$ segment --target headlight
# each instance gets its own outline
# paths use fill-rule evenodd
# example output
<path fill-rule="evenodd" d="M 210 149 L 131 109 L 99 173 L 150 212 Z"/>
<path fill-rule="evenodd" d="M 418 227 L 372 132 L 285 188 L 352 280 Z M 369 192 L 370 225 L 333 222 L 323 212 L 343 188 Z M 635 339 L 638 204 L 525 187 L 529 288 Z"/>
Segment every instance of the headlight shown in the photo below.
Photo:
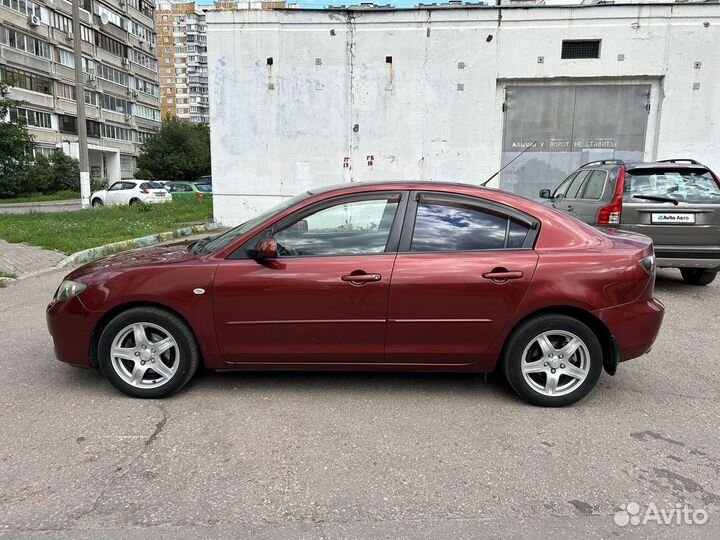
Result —
<path fill-rule="evenodd" d="M 88 286 L 84 284 L 76 281 L 64 280 L 56 292 L 54 300 L 57 302 L 61 302 L 69 299 L 83 292 Z"/>

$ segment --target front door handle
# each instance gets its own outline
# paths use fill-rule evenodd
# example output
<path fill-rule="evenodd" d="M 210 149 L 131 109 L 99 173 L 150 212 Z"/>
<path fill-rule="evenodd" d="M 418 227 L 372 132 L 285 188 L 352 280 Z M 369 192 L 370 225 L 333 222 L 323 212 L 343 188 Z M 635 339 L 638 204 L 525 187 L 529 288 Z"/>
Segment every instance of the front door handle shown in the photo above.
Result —
<path fill-rule="evenodd" d="M 573 205 L 568 205 L 567 208 L 568 211 L 572 211 L 573 209 Z"/>
<path fill-rule="evenodd" d="M 483 273 L 482 276 L 483 278 L 492 280 L 498 283 L 503 283 L 509 280 L 515 279 L 519 279 L 523 277 L 523 272 L 519 271 L 509 271 L 504 268 L 496 268 L 489 272 Z"/>
<path fill-rule="evenodd" d="M 350 283 L 354 285 L 360 285 L 362 284 L 381 281 L 382 277 L 381 274 L 373 273 L 361 273 L 353 273 L 346 275 L 341 276 L 341 280 Z"/>

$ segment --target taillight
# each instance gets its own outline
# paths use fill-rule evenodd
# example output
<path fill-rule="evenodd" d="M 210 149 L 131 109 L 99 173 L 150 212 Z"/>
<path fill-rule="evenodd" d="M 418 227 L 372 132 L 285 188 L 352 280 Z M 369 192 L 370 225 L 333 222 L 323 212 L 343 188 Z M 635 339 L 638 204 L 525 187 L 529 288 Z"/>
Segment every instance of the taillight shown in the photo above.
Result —
<path fill-rule="evenodd" d="M 654 253 L 645 257 L 639 261 L 640 264 L 646 272 L 650 275 L 654 275 L 656 270 L 656 258 Z"/>
<path fill-rule="evenodd" d="M 198 198 L 202 198 L 203 196 L 203 194 L 199 192 L 195 192 L 195 197 Z"/>
<path fill-rule="evenodd" d="M 621 167 L 618 176 L 614 193 L 613 198 L 610 204 L 601 208 L 598 213 L 597 220 L 597 225 L 606 225 L 619 224 L 621 219 L 623 195 L 625 179 L 625 168 Z"/>
<path fill-rule="evenodd" d="M 148 194 L 150 193 L 149 190 L 145 189 L 142 189 L 141 192 L 143 194 Z"/>

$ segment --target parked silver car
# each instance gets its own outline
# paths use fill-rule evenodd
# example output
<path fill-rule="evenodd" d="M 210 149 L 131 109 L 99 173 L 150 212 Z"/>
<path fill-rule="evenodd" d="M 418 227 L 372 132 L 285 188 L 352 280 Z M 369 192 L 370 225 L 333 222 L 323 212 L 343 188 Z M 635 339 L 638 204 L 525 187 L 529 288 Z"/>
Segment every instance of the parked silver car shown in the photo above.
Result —
<path fill-rule="evenodd" d="M 595 226 L 617 228 L 649 236 L 654 241 L 658 267 L 680 268 L 684 281 L 697 285 L 706 285 L 712 282 L 720 269 L 720 180 L 709 168 L 691 159 L 675 159 L 648 163 L 625 163 L 620 160 L 606 160 L 587 163 L 571 174 L 552 192 L 547 189 L 540 190 L 540 197 L 547 200 L 546 204 Z"/>

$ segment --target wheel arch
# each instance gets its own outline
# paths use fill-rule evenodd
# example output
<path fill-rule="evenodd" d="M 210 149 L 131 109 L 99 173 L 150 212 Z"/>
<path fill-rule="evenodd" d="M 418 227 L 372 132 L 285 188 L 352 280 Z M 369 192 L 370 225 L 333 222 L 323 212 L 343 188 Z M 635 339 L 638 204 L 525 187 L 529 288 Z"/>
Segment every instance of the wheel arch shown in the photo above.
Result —
<path fill-rule="evenodd" d="M 540 316 L 554 314 L 565 315 L 574 318 L 587 325 L 595 334 L 598 338 L 602 349 L 603 359 L 603 367 L 608 374 L 614 375 L 618 364 L 620 360 L 619 349 L 614 337 L 604 323 L 590 312 L 578 307 L 563 305 L 548 306 L 530 313 L 526 315 L 521 319 L 516 322 L 512 329 L 507 335 L 504 341 L 500 358 L 503 359 L 505 355 L 506 349 L 513 335 L 523 324 L 532 319 Z"/>
<path fill-rule="evenodd" d="M 198 339 L 196 331 L 188 319 L 183 314 L 172 308 L 162 303 L 149 301 L 137 301 L 119 304 L 115 306 L 103 315 L 94 328 L 91 339 L 91 349 L 90 362 L 93 367 L 98 368 L 98 345 L 103 331 L 112 319 L 121 313 L 130 309 L 140 307 L 150 307 L 164 310 L 182 320 L 188 327 L 192 333 L 199 351 L 201 365 L 205 366 L 205 356 L 202 345 Z"/>

